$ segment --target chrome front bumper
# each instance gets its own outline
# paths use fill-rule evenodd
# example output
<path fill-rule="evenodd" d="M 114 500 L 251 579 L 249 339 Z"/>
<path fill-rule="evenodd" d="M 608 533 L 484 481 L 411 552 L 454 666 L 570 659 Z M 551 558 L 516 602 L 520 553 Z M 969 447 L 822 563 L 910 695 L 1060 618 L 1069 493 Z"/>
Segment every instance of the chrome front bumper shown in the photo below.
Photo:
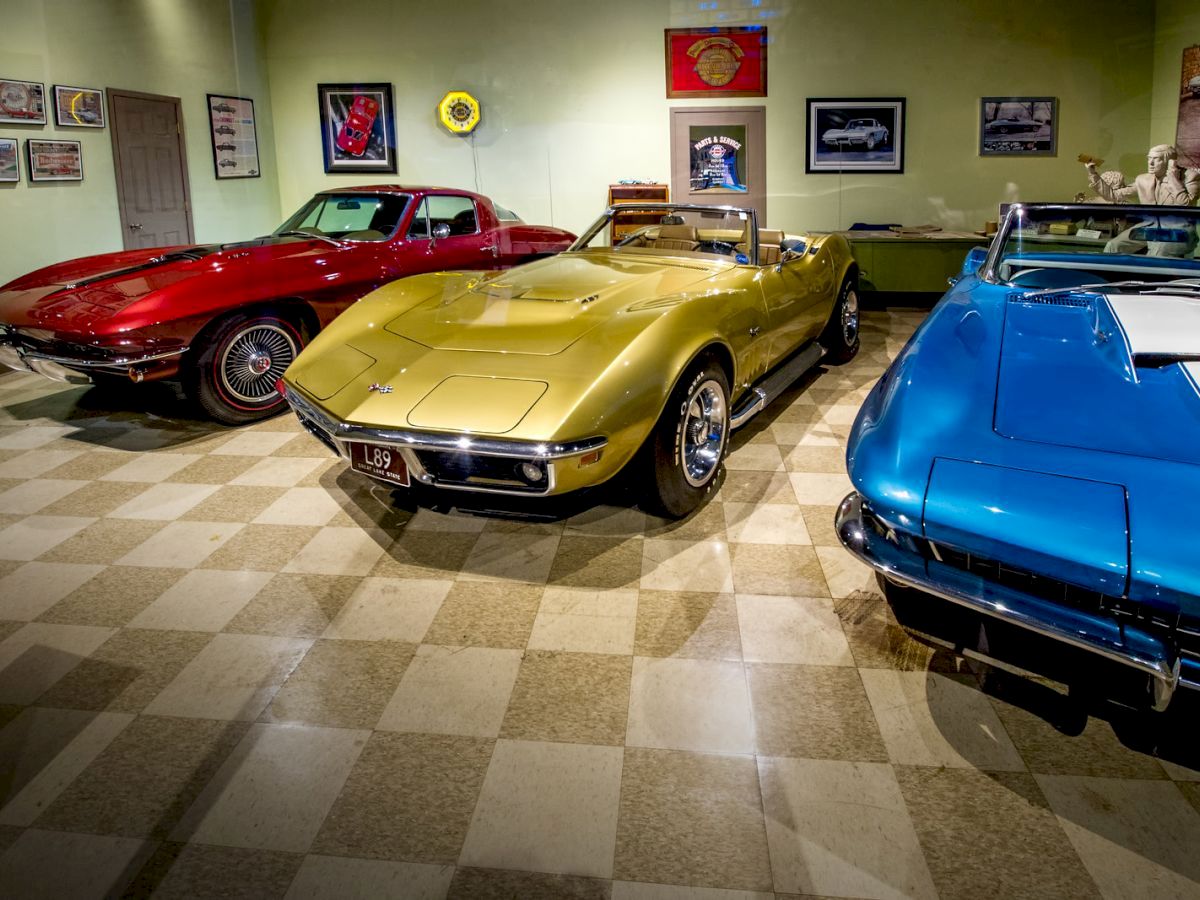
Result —
<path fill-rule="evenodd" d="M 1154 709 L 1165 710 L 1180 682 L 1181 659 L 1176 649 L 1157 635 L 1106 618 L 1041 599 L 1001 585 L 907 549 L 879 534 L 864 515 L 863 498 L 855 491 L 842 500 L 834 521 L 839 540 L 851 553 L 891 581 L 971 609 L 1140 671 L 1150 677 Z"/>
<path fill-rule="evenodd" d="M 0 364 L 14 370 L 38 374 L 53 380 L 75 384 L 88 384 L 92 380 L 84 370 L 98 370 L 124 374 L 132 368 L 181 356 L 188 351 L 186 347 L 165 352 L 113 357 L 109 359 L 98 360 L 55 355 L 27 348 L 0 334 Z"/>

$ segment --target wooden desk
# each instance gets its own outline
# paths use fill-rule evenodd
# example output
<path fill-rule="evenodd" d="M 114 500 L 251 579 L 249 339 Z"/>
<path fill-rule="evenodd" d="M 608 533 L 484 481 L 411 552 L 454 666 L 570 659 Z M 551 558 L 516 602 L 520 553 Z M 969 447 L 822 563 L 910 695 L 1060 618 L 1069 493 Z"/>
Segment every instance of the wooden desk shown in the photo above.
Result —
<path fill-rule="evenodd" d="M 863 290 L 942 293 L 948 288 L 947 279 L 960 271 L 966 255 L 972 247 L 989 245 L 991 239 L 972 232 L 943 231 L 920 234 L 901 234 L 890 231 L 856 231 L 835 232 L 846 238 L 860 269 Z"/>

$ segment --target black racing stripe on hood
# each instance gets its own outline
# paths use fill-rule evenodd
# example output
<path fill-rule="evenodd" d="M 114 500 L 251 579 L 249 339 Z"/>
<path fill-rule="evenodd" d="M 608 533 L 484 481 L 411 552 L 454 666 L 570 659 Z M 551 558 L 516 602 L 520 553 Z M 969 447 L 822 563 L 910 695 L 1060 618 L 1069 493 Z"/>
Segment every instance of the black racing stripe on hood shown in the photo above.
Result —
<path fill-rule="evenodd" d="M 99 282 L 128 276 L 162 266 L 184 261 L 196 261 L 224 249 L 223 245 L 203 245 L 161 255 L 136 265 L 109 271 L 65 284 L 62 289 L 70 290 L 92 285 Z"/>

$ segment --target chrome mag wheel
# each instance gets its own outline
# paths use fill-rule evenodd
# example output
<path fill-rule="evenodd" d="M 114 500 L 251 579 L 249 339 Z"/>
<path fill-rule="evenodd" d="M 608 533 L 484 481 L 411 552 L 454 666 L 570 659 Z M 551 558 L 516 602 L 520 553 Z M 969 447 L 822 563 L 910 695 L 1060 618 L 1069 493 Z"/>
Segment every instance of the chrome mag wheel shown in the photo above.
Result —
<path fill-rule="evenodd" d="M 250 323 L 233 335 L 224 350 L 218 363 L 218 371 L 226 389 L 234 400 L 249 404 L 259 404 L 275 395 L 277 380 L 298 354 L 299 348 L 294 335 L 284 328 L 274 323 L 258 322 Z"/>
<path fill-rule="evenodd" d="M 856 291 L 851 289 L 847 292 L 842 307 L 841 316 L 842 336 L 847 347 L 853 346 L 858 336 L 859 322 L 859 306 Z"/>
<path fill-rule="evenodd" d="M 712 379 L 701 382 L 692 392 L 686 403 L 684 423 L 680 443 L 680 459 L 685 480 L 693 487 L 701 487 L 711 480 L 720 462 L 728 430 L 728 413 L 725 393 L 721 385 Z"/>

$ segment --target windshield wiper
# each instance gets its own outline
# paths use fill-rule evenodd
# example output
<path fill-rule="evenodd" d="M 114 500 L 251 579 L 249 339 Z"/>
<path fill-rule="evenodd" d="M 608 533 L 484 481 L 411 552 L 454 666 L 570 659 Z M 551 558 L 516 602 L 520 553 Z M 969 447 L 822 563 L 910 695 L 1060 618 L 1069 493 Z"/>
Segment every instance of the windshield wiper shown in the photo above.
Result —
<path fill-rule="evenodd" d="M 295 236 L 313 239 L 323 240 L 339 248 L 343 246 L 342 242 L 327 235 L 294 229 L 276 233 L 272 236 Z"/>
<path fill-rule="evenodd" d="M 1132 280 L 1096 283 L 1070 287 L 1049 288 L 1021 293 L 1023 297 L 1032 298 L 1060 294 L 1105 293 L 1112 289 L 1118 289 L 1133 293 L 1176 293 L 1183 292 L 1200 295 L 1200 278 L 1195 279 L 1179 279 L 1162 282 L 1150 282 L 1142 280 Z"/>

